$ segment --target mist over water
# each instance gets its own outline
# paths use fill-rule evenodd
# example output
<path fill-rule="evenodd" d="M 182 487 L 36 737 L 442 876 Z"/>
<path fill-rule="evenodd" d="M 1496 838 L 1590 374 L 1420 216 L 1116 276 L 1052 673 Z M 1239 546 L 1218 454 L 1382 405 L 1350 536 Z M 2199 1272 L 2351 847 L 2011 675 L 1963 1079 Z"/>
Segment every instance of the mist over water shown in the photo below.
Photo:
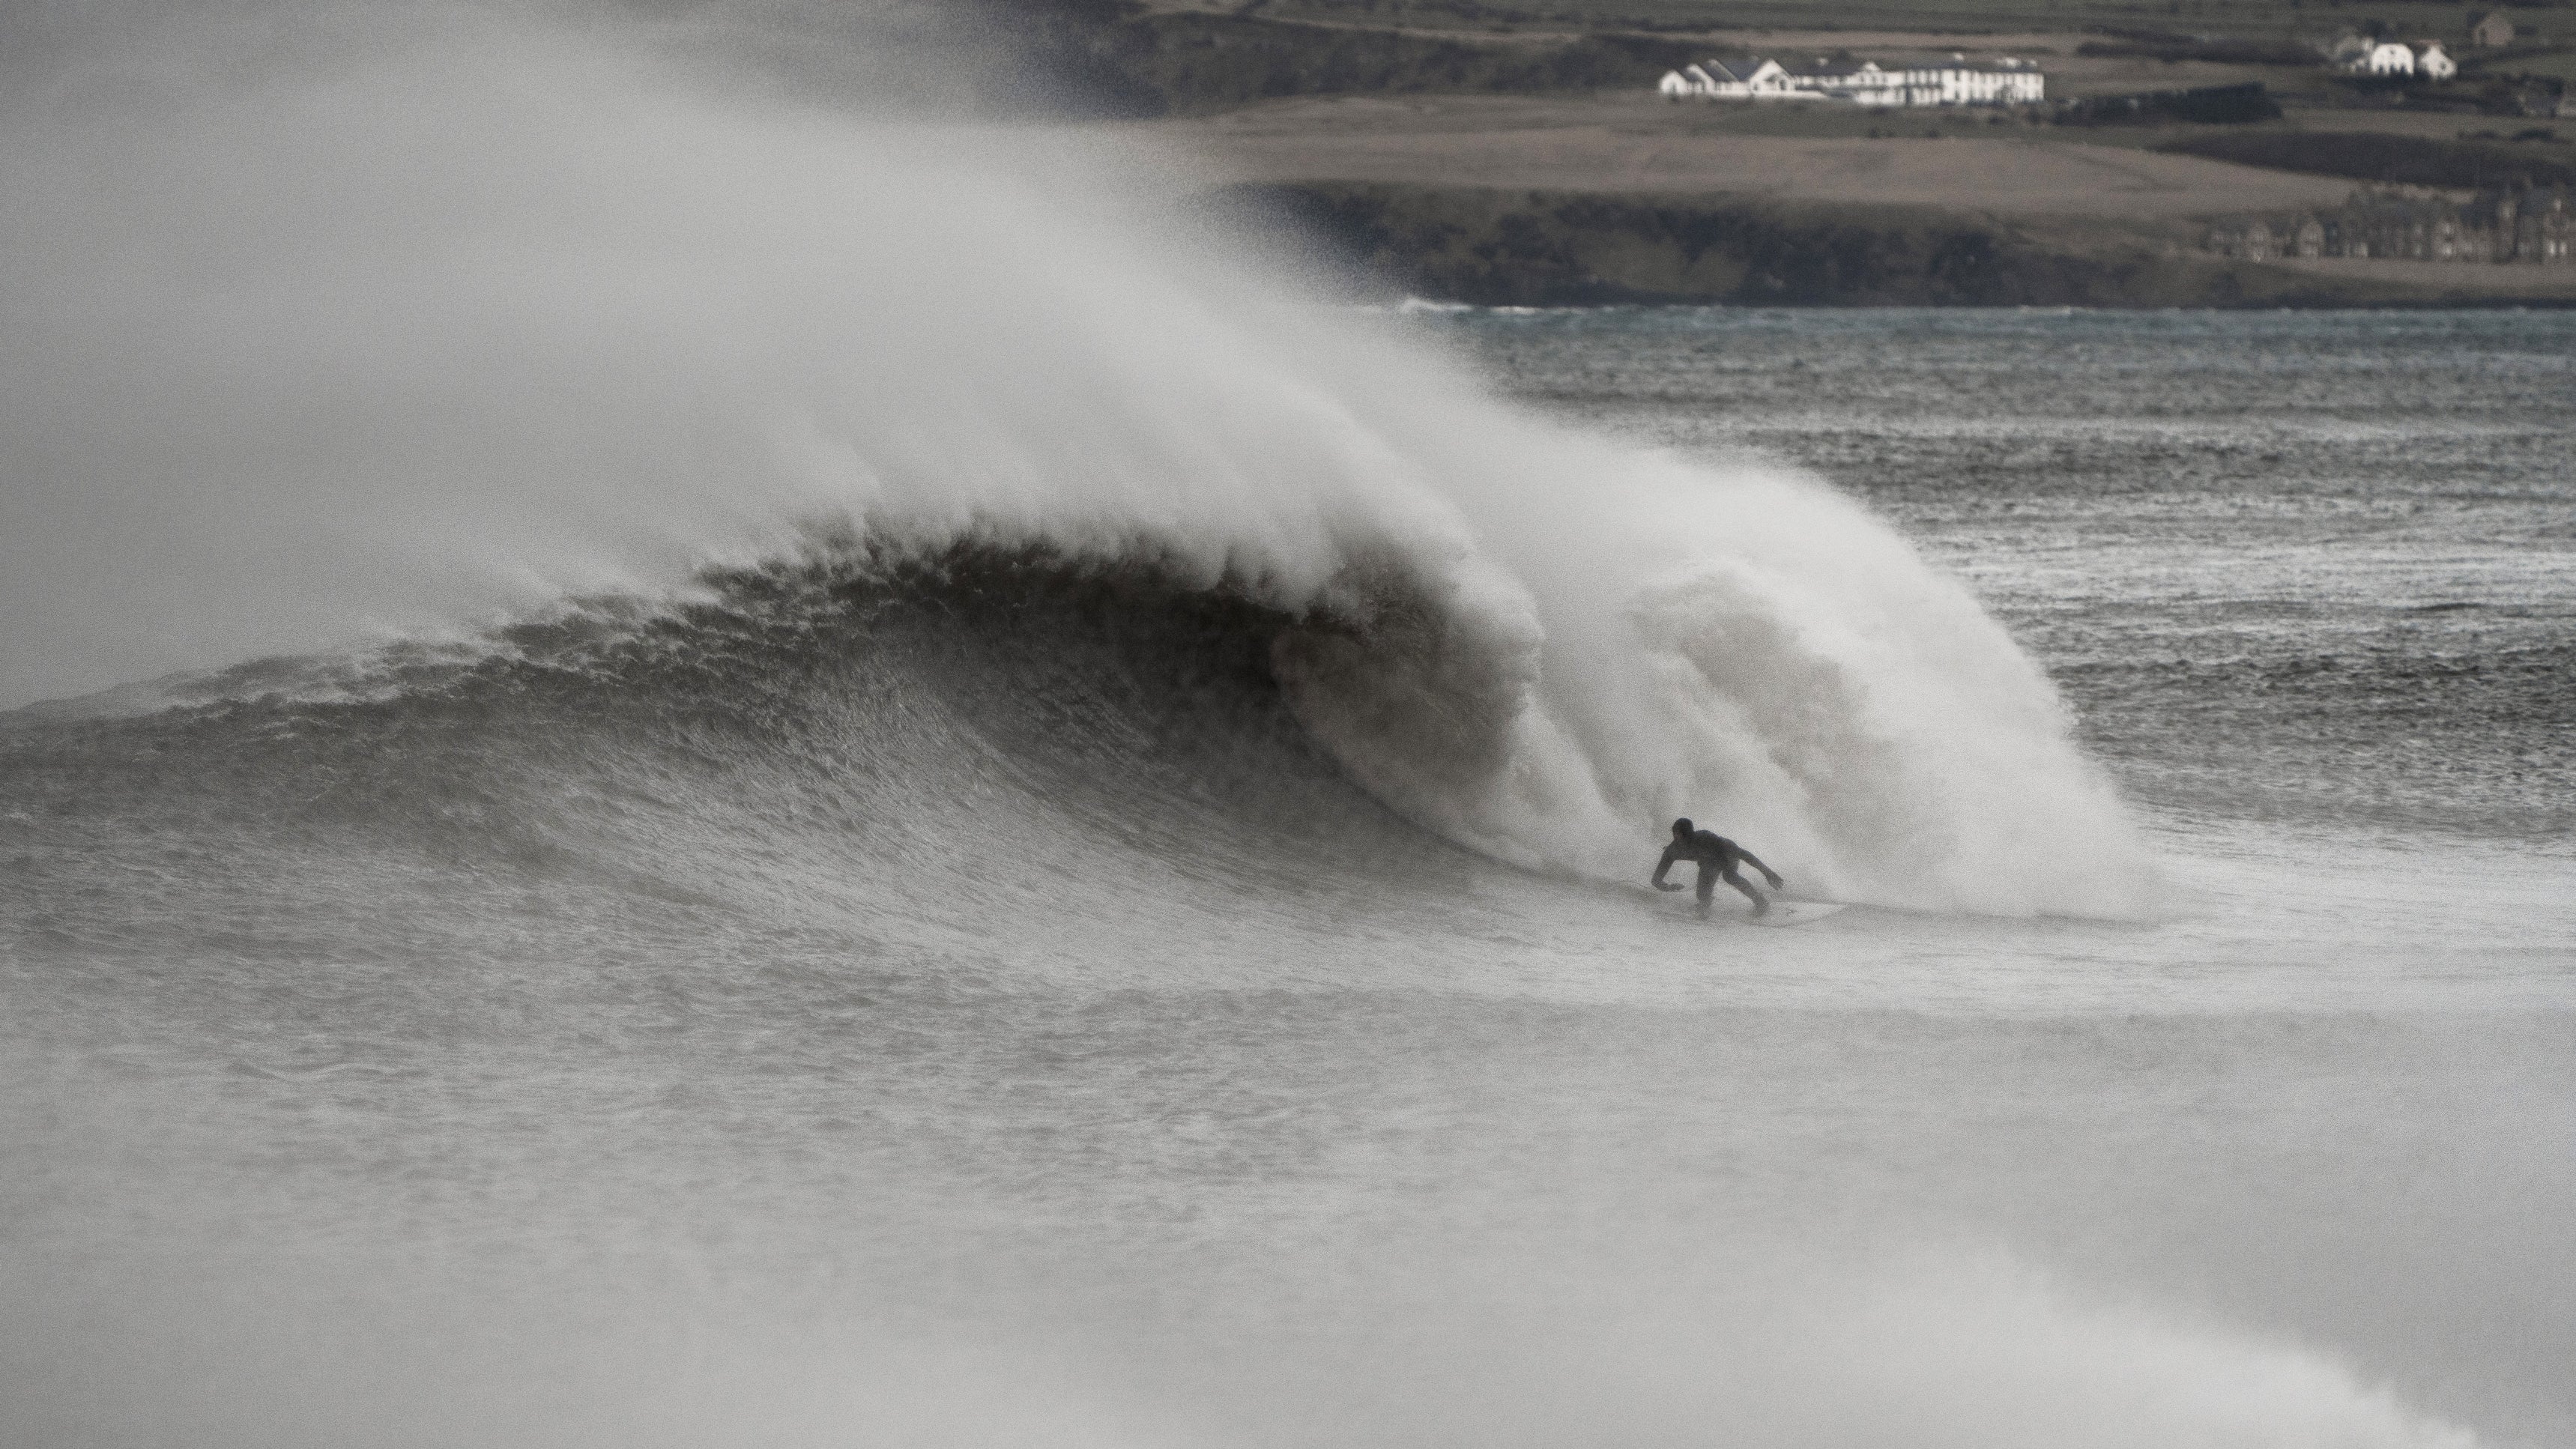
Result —
<path fill-rule="evenodd" d="M 7 440 L 8 688 L 21 700 L 267 654 L 464 628 L 588 593 L 671 594 L 704 567 L 794 556 L 816 529 L 866 548 L 1033 547 L 1105 568 L 1151 567 L 1321 625 L 1282 644 L 1285 681 L 1312 726 L 1383 799 L 1458 840 L 1519 864 L 1621 877 L 1639 823 L 1717 805 L 1800 861 L 1820 890 L 2009 912 L 2139 912 L 2144 863 L 2106 783 L 2071 751 L 2054 691 L 1969 599 L 1863 512 L 1776 470 L 1698 470 L 1556 430 L 1481 401 L 1421 352 L 1368 342 L 1262 294 L 1248 270 L 1127 238 L 1003 164 L 991 138 L 852 121 L 693 90 L 639 57 L 597 54 L 554 36 L 472 32 L 351 58 L 342 70 L 195 83 L 107 116 L 103 74 L 77 68 L 26 103 L 13 156 L 13 391 L 27 402 Z"/>
<path fill-rule="evenodd" d="M 2455 339 L 2534 399 L 2476 456 L 2389 449 L 2384 482 L 2340 483 L 2319 416 L 2369 410 L 2399 437 L 2454 426 L 2458 400 L 2354 382 L 2374 342 L 2347 319 L 2287 344 L 2241 321 L 1894 319 L 1671 313 L 1369 317 L 1297 296 L 1294 257 L 1147 224 L 1150 178 L 1043 138 L 859 118 L 676 66 L 649 33 L 451 14 L 409 24 L 336 16 L 277 51 L 180 31 L 68 52 L 0 104 L 0 702 L 0 839 L 0 1437 L 47 1444 L 2452 1445 L 2570 1443 L 2569 1159 L 2571 865 L 2532 789 L 2568 768 L 2532 659 L 2565 646 L 2564 538 L 2511 521 L 2564 506 L 2569 331 L 2546 318 Z M 2230 426 L 2317 466 L 2244 491 L 2271 504 L 2262 558 L 2332 563 L 2348 601 L 2436 556 L 2511 628 L 2435 615 L 2351 670 L 2292 567 L 2266 613 L 2170 583 L 2251 575 L 2228 530 L 2191 531 L 2192 413 L 2234 407 L 2213 356 L 2277 361 L 2283 417 Z M 1631 892 L 1679 812 L 1740 838 L 1841 915 L 1784 931 L 1702 922 Z M 2428 671 L 2484 683 L 2410 700 L 2492 733 L 2453 776 L 2411 768 L 2388 698 Z M 2363 559 L 2315 519 L 2375 490 L 2455 499 L 2438 538 L 2391 529 Z"/>

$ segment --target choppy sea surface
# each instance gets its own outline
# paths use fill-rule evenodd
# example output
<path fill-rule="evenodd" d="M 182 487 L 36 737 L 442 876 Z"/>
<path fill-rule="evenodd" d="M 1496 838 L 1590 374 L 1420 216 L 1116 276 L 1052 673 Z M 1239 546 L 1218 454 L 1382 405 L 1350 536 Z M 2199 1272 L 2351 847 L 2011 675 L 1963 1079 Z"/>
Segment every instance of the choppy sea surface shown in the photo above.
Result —
<path fill-rule="evenodd" d="M 2028 780 L 1905 766 L 1945 747 L 1862 729 L 1924 662 L 1798 635 L 1788 604 L 1690 613 L 1688 648 L 1813 805 L 1814 845 L 1770 840 L 1724 815 L 1725 769 L 1701 776 L 1708 813 L 1804 886 L 1838 870 L 1849 908 L 1806 926 L 1761 930 L 1476 844 L 1386 782 L 1478 734 L 1483 685 L 1431 696 L 1439 750 L 1371 756 L 1351 743 L 1419 693 L 1332 694 L 1426 609 L 1326 630 L 1238 592 L 985 550 L 912 572 L 804 561 L 723 573 L 685 609 L 574 609 L 465 645 L 257 663 L 0 720 L 0 1438 L 29 1445 L 809 1444 L 2155 1446 L 2576 1445 L 2576 341 L 2576 314 L 2164 314 L 1617 310 L 1408 312 L 1348 322 L 1453 355 L 1517 410 L 1725 471 L 1800 469 L 1885 519 L 1935 572 L 1960 580 L 2039 669 L 2144 839 L 2134 910 L 2009 912 L 1926 903 L 1949 817 L 1999 818 Z M 1748 552 L 1728 587 L 1797 579 L 1823 512 Z M 1869 780 L 1905 781 L 1903 859 L 1870 856 Z M 1771 494 L 1725 495 L 1750 535 Z M 1637 878 L 1661 842 L 1639 811 Z"/>

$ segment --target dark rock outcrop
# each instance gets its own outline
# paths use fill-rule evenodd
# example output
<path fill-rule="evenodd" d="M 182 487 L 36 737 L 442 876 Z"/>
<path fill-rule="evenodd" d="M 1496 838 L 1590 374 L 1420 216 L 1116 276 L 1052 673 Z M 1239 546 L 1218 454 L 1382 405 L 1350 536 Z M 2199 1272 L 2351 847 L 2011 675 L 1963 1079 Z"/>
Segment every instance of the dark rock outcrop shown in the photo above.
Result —
<path fill-rule="evenodd" d="M 1264 228 L 1289 228 L 1378 291 L 1478 304 L 1547 306 L 1640 303 L 1842 306 L 2265 307 L 2498 304 L 2515 299 L 2473 295 L 2432 274 L 2419 285 L 2311 272 L 2208 255 L 2096 226 L 2043 235 L 1989 218 L 1919 208 L 1779 202 L 1705 195 L 1606 194 L 1319 182 L 1226 188 L 1202 199 L 1210 211 Z"/>

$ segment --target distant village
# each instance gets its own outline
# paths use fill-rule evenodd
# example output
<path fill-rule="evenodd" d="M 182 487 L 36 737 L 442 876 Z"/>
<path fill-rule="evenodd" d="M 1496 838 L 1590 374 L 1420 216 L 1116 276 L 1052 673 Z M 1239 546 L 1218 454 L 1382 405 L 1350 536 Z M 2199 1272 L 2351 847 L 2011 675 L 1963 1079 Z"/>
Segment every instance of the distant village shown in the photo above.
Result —
<path fill-rule="evenodd" d="M 1833 102 L 1869 107 L 2028 105 L 2045 101 L 2045 80 L 2037 62 L 2006 56 L 1978 63 L 1956 52 L 1945 62 L 1916 63 L 1887 68 L 1870 61 L 1819 58 L 1811 67 L 1795 67 L 1770 58 L 1699 61 L 1664 73 L 1657 93 L 1672 101 Z M 2412 44 L 2384 36 L 2348 32 L 2332 45 L 2318 47 L 2326 66 L 2357 76 L 2420 78 L 2438 82 L 2456 78 L 2460 67 L 2440 39 L 2418 39 Z M 2503 11 L 2493 9 L 2473 16 L 2467 31 L 2468 45 L 2488 49 L 2516 44 L 2519 28 Z"/>
<path fill-rule="evenodd" d="M 2304 258 L 2379 258 L 2451 263 L 2576 265 L 2576 202 L 2565 185 L 2518 185 L 2488 189 L 2465 201 L 2424 188 L 2364 187 L 2338 208 L 2281 216 L 2237 216 L 2214 223 L 2203 242 L 2208 251 L 2258 261 Z M 2046 100 L 2045 77 L 2036 62 L 2007 56 L 1977 63 L 1956 52 L 1947 61 L 1887 67 L 1843 56 L 1796 69 L 1775 59 L 1699 61 L 1665 73 L 1657 93 L 1669 100 L 1845 104 L 1866 107 L 2037 105 Z M 2457 76 L 2460 67 L 2437 38 L 2408 42 L 2349 33 L 2334 45 L 2318 47 L 2322 63 L 2352 75 L 2445 81 Z M 2261 102 L 2262 86 L 2244 86 L 2126 98 L 2131 110 L 2184 97 L 2205 110 L 2217 101 L 2262 103 L 2244 114 L 2191 119 L 2252 119 L 2280 114 L 2278 107 Z M 2467 38 L 2473 47 L 2501 47 L 2517 42 L 2517 26 L 2499 11 L 2473 16 Z M 2115 109 L 2116 98 L 2060 103 L 2060 120 L 2081 119 L 2086 109 Z"/>
<path fill-rule="evenodd" d="M 2279 217 L 2232 218 L 2214 225 L 2204 245 L 2218 254 L 2255 261 L 2323 257 L 2390 258 L 2435 262 L 2543 265 L 2576 265 L 2576 212 L 2566 187 L 2494 188 L 2464 203 L 2415 189 L 2363 188 L 2338 209 Z"/>
<path fill-rule="evenodd" d="M 2367 37 L 2348 31 L 2327 53 L 2328 64 L 2353 74 L 2375 76 L 2418 76 L 2437 81 L 2456 77 L 2459 67 L 2438 39 L 2420 40 L 2413 46 L 2385 37 Z M 2493 49 L 2515 44 L 2519 28 L 2502 10 L 2489 10 L 2472 17 L 2467 33 L 2470 46 Z"/>
<path fill-rule="evenodd" d="M 1733 62 L 1708 60 L 1665 73 L 1657 92 L 1669 100 L 1824 102 L 1883 107 L 2033 104 L 2044 100 L 2044 80 L 2037 64 L 2009 57 L 1987 64 L 1970 63 L 1963 55 L 1953 55 L 1949 62 L 1884 69 L 1873 62 L 1838 62 L 1820 59 L 1813 68 L 1793 70 L 1772 59 Z"/>

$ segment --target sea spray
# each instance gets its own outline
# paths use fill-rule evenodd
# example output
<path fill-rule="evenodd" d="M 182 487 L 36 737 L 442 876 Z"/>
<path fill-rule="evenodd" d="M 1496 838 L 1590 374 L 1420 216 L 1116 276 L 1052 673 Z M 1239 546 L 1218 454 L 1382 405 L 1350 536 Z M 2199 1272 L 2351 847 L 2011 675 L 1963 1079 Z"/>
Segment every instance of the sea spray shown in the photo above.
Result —
<path fill-rule="evenodd" d="M 1929 908 L 2122 915 L 2141 910 L 2147 868 L 2110 788 L 2077 752 L 2050 686 L 1957 585 L 1929 571 L 1888 528 L 1809 479 L 1699 468 L 1545 425 L 1483 397 L 1445 361 L 1265 286 L 1254 267 L 1145 234 L 1068 193 L 1133 185 L 1114 171 L 1037 181 L 993 136 L 865 122 L 703 87 L 637 56 L 556 36 L 466 33 L 415 35 L 324 68 L 221 69 L 130 54 L 58 75 L 9 105 L 0 377 L 15 401 L 1 439 L 0 588 L 13 619 L 0 684 L 16 701 L 374 637 L 456 636 L 580 593 L 675 597 L 706 569 L 794 557 L 818 529 L 928 553 L 966 542 L 1111 567 L 1134 559 L 1298 621 L 1275 655 L 1293 704 L 1354 775 L 1403 813 L 1504 860 L 1566 874 L 1618 878 L 1684 812 L 1754 841 L 1804 889 Z M 138 66 L 170 83 L 137 102 L 114 82 Z"/>

